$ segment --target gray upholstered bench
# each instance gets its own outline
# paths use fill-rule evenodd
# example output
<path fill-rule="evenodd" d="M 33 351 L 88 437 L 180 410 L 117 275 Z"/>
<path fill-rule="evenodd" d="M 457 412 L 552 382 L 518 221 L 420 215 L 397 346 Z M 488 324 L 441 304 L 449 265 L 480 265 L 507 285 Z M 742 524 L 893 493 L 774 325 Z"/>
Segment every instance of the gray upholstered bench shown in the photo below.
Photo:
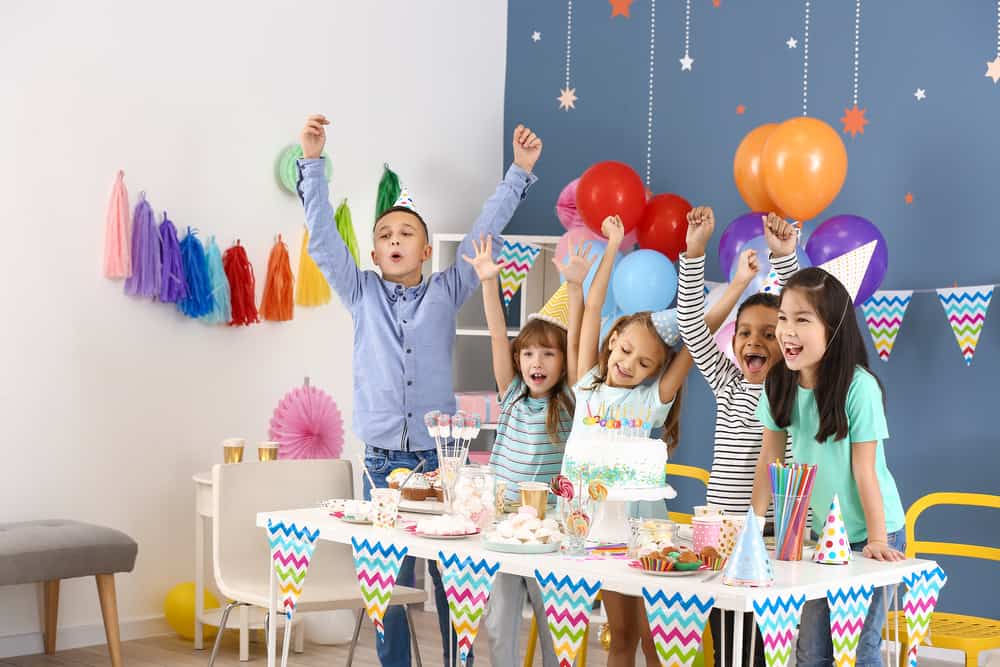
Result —
<path fill-rule="evenodd" d="M 137 543 L 128 536 L 116 530 L 80 522 L 61 520 L 49 520 L 12 523 L 0 523 L 0 586 L 40 582 L 44 584 L 44 646 L 46 655 L 54 653 L 58 614 L 59 580 L 95 575 L 112 666 L 119 667 L 122 663 L 114 578 L 115 573 L 132 571 L 137 553 Z"/>

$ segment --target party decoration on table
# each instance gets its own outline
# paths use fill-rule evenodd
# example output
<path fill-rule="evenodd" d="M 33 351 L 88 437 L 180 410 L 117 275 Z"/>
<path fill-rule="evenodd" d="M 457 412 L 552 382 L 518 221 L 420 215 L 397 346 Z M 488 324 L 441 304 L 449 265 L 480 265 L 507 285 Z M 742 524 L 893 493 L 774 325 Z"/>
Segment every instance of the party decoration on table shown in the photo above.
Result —
<path fill-rule="evenodd" d="M 133 214 L 132 245 L 131 249 L 132 273 L 125 281 L 124 290 L 127 295 L 154 298 L 159 297 L 161 273 L 161 259 L 160 238 L 152 208 L 145 196 L 145 192 L 141 192 Z"/>
<path fill-rule="evenodd" d="M 907 589 L 903 595 L 903 605 L 907 634 L 905 651 L 909 667 L 917 667 L 918 646 L 930 639 L 930 622 L 941 589 L 947 581 L 947 577 L 940 566 L 902 577 Z"/>
<path fill-rule="evenodd" d="M 165 303 L 177 303 L 187 295 L 187 287 L 177 233 L 175 226 L 164 210 L 162 222 L 159 227 L 161 255 L 161 270 L 159 300 Z"/>
<path fill-rule="evenodd" d="M 733 160 L 733 178 L 740 195 L 751 211 L 777 212 L 777 208 L 768 195 L 762 169 L 761 156 L 767 139 L 778 125 L 777 123 L 768 123 L 756 127 L 745 135 L 736 149 Z M 720 259 L 723 271 L 727 271 L 732 260 L 738 255 L 738 251 L 729 258 L 728 262 L 723 260 L 721 249 L 724 243 L 728 243 L 724 234 L 720 241 Z M 746 216 L 741 216 L 727 226 L 727 232 L 737 221 Z M 762 232 L 762 228 L 758 228 L 758 233 Z"/>
<path fill-rule="evenodd" d="M 338 232 L 352 256 L 356 265 L 360 265 L 359 252 L 353 221 L 347 198 L 344 198 L 338 206 L 335 212 L 335 219 Z"/>
<path fill-rule="evenodd" d="M 353 559 L 357 577 L 365 604 L 366 611 L 374 626 L 379 638 L 384 639 L 384 629 L 383 618 L 389 604 L 395 583 L 403 560 L 409 551 L 407 547 L 398 547 L 393 544 L 384 545 L 378 541 L 351 537 Z"/>
<path fill-rule="evenodd" d="M 573 17 L 573 0 L 567 0 L 566 44 L 565 67 L 564 87 L 560 90 L 560 94 L 557 98 L 560 110 L 566 110 L 575 109 L 575 103 L 578 98 L 576 94 L 576 88 L 571 86 L 572 25 Z"/>
<path fill-rule="evenodd" d="M 981 286 L 945 288 L 938 289 L 937 293 L 957 341 L 967 367 L 971 365 L 985 321 L 986 315 L 993 293 L 993 285 L 979 285 Z"/>
<path fill-rule="evenodd" d="M 830 627 L 834 653 L 834 664 L 839 666 L 846 665 L 853 666 L 856 662 L 856 652 L 864 622 L 870 607 L 873 594 L 873 585 L 848 587 L 827 591 L 827 599 L 830 611 Z"/>
<path fill-rule="evenodd" d="M 860 49 L 861 7 L 861 0 L 855 0 L 855 16 L 853 62 L 853 108 L 845 108 L 845 115 L 840 119 L 843 124 L 843 132 L 851 134 L 852 138 L 859 134 L 864 134 L 864 126 L 870 122 L 865 118 L 866 108 L 859 109 L 859 71 Z"/>
<path fill-rule="evenodd" d="M 624 257 L 612 273 L 611 288 L 617 308 L 626 315 L 641 311 L 657 311 L 665 309 L 671 302 L 676 294 L 677 284 L 677 275 L 675 267 L 665 255 L 653 250 L 640 249 Z"/>
<path fill-rule="evenodd" d="M 756 600 L 753 603 L 755 618 L 762 635 L 766 667 L 784 667 L 788 665 L 795 643 L 795 631 L 799 624 L 805 599 L 804 595 L 797 596 L 790 594 L 767 598 L 762 601 Z"/>
<path fill-rule="evenodd" d="M 208 324 L 228 324 L 232 317 L 229 283 L 223 267 L 221 252 L 214 236 L 210 236 L 208 242 L 206 250 L 206 263 L 211 284 L 211 293 L 213 306 L 211 310 L 203 315 L 201 319 Z"/>
<path fill-rule="evenodd" d="M 279 459 L 310 459 L 339 457 L 343 449 L 344 439 L 344 430 L 342 416 L 336 403 L 326 392 L 310 384 L 310 379 L 306 376 L 302 386 L 289 391 L 279 402 L 271 417 L 268 438 L 279 443 Z"/>
<path fill-rule="evenodd" d="M 872 241 L 867 244 L 822 264 L 817 268 L 822 268 L 840 281 L 846 289 L 852 301 L 856 306 L 859 301 L 859 292 L 871 259 L 876 249 L 877 241 Z"/>
<path fill-rule="evenodd" d="M 230 287 L 231 308 L 232 316 L 230 322 L 231 326 L 248 325 L 259 321 L 257 309 L 255 303 L 255 284 L 253 268 L 242 245 L 238 239 L 235 245 L 227 249 L 223 255 L 223 265 Z"/>
<path fill-rule="evenodd" d="M 775 538 L 775 558 L 779 560 L 801 560 L 802 550 L 805 537 L 811 495 L 816 477 L 817 469 L 816 465 L 794 463 L 786 465 L 779 461 L 769 464 L 769 471 L 774 504 Z"/>
<path fill-rule="evenodd" d="M 819 537 L 813 559 L 816 563 L 831 564 L 848 564 L 852 558 L 852 552 L 841 509 L 838 495 L 835 493 L 829 510 L 826 516 L 824 525 Z"/>
<path fill-rule="evenodd" d="M 483 559 L 475 560 L 470 557 L 460 557 L 455 554 L 448 556 L 441 550 L 439 557 L 443 585 L 449 608 L 451 622 L 457 637 L 458 653 L 461 665 L 465 665 L 477 634 L 481 618 L 486 606 L 500 564 Z"/>
<path fill-rule="evenodd" d="M 308 252 L 309 236 L 308 230 L 304 230 L 300 252 L 300 260 L 297 280 L 295 290 L 295 301 L 297 305 L 310 307 L 323 305 L 331 301 L 331 289 L 325 278 Z"/>
<path fill-rule="evenodd" d="M 105 239 L 103 269 L 104 277 L 112 279 L 128 278 L 132 274 L 131 253 L 131 238 L 132 228 L 129 211 L 128 193 L 124 181 L 124 172 L 120 169 L 116 175 L 108 203 L 105 218 Z"/>
<path fill-rule="evenodd" d="M 693 595 L 687 596 L 677 593 L 668 596 L 663 590 L 653 590 L 643 587 L 643 598 L 653 641 L 663 667 L 688 667 L 693 664 L 700 648 L 706 621 L 715 601 L 714 597 Z"/>
<path fill-rule="evenodd" d="M 262 319 L 272 321 L 287 321 L 293 319 L 294 303 L 294 291 L 293 280 L 287 248 L 279 233 L 272 248 L 269 258 L 266 278 L 259 312 Z"/>
<path fill-rule="evenodd" d="M 512 299 L 525 280 L 542 248 L 529 244 L 504 239 L 497 261 L 500 266 L 499 278 L 505 307 L 509 306 Z"/>
<path fill-rule="evenodd" d="M 908 306 L 912 298 L 913 290 L 888 290 L 876 292 L 862 304 L 862 309 L 876 352 L 882 361 L 887 362 L 891 353 Z"/>
<path fill-rule="evenodd" d="M 723 583 L 727 585 L 757 587 L 772 585 L 774 580 L 773 567 L 769 557 L 755 516 L 751 507 L 747 512 L 743 526 L 736 540 L 736 545 L 728 559 L 723 572 Z"/>
<path fill-rule="evenodd" d="M 279 184 L 288 192 L 292 194 L 298 194 L 299 171 L 297 161 L 303 158 L 303 152 L 300 144 L 296 143 L 290 145 L 283 149 L 279 155 L 276 166 L 276 173 Z M 332 174 L 332 163 L 325 151 L 320 154 L 324 161 L 325 180 L 330 181 Z"/>
<path fill-rule="evenodd" d="M 761 155 L 761 165 L 768 195 L 784 216 L 797 220 L 810 220 L 824 210 L 839 194 L 847 173 L 847 158 L 846 149 L 838 133 L 823 121 L 808 117 L 789 119 L 774 129 L 768 138 Z"/>
<path fill-rule="evenodd" d="M 621 218 L 626 235 L 638 225 L 646 205 L 646 195 L 642 180 L 630 165 L 615 161 L 607 161 L 597 163 L 588 168 L 580 178 L 577 188 L 577 207 L 587 226 L 597 234 L 601 234 L 602 223 L 608 216 L 617 215 Z"/>
<path fill-rule="evenodd" d="M 185 281 L 187 288 L 186 294 L 176 303 L 179 311 L 192 318 L 200 318 L 212 312 L 214 308 L 213 289 L 211 276 L 204 248 L 195 231 L 188 227 L 185 238 L 180 244 L 180 251 Z"/>
<path fill-rule="evenodd" d="M 863 217 L 845 214 L 831 217 L 819 225 L 809 237 L 805 245 L 806 253 L 814 266 L 820 266 L 838 257 L 846 255 L 875 241 L 875 249 L 870 258 L 855 300 L 855 305 L 859 305 L 870 297 L 881 286 L 888 267 L 888 248 L 884 237 L 876 225 Z"/>
<path fill-rule="evenodd" d="M 541 319 L 564 329 L 568 329 L 569 307 L 569 299 L 568 290 L 565 282 L 557 290 L 538 313 L 533 313 L 529 315 L 529 319 Z"/>
<path fill-rule="evenodd" d="M 536 569 L 535 576 L 542 593 L 543 606 L 546 614 L 548 628 L 552 636 L 555 653 L 561 667 L 573 667 L 585 639 L 595 598 L 601 587 L 601 580 L 589 581 L 585 578 L 557 577 L 555 573 L 550 571 L 545 573 Z"/>
<path fill-rule="evenodd" d="M 686 0 L 685 9 L 684 45 L 684 55 L 679 60 L 681 67 L 681 71 L 691 71 L 695 60 L 689 56 L 690 38 L 691 10 L 691 0 Z"/>
<path fill-rule="evenodd" d="M 644 249 L 654 250 L 664 255 L 672 261 L 677 261 L 679 254 L 686 249 L 687 217 L 693 206 L 685 199 L 673 193 L 657 194 L 648 201 L 638 224 L 638 238 L 639 246 Z"/>
<path fill-rule="evenodd" d="M 652 312 L 651 318 L 658 334 L 669 346 L 675 345 L 679 339 L 680 335 L 676 309 L 668 309 Z"/>
<path fill-rule="evenodd" d="M 608 489 L 604 484 L 597 480 L 585 487 L 583 475 L 576 485 L 565 475 L 560 474 L 553 477 L 550 482 L 550 491 L 561 500 L 556 504 L 564 526 L 566 536 L 563 541 L 563 548 L 566 555 L 577 556 L 583 555 L 586 550 L 586 540 L 590 533 L 597 502 L 603 502 L 607 499 Z"/>

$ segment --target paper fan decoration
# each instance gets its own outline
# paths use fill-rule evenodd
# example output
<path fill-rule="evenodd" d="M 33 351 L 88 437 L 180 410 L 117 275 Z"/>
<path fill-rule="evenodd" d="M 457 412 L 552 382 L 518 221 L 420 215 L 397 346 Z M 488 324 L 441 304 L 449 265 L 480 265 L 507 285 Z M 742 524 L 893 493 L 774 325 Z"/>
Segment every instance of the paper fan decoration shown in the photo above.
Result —
<path fill-rule="evenodd" d="M 297 459 L 338 458 L 342 452 L 344 441 L 343 422 L 340 411 L 334 400 L 321 389 L 311 386 L 307 376 L 303 386 L 293 389 L 282 398 L 272 415 L 269 432 L 270 439 L 279 443 L 279 459 Z"/>

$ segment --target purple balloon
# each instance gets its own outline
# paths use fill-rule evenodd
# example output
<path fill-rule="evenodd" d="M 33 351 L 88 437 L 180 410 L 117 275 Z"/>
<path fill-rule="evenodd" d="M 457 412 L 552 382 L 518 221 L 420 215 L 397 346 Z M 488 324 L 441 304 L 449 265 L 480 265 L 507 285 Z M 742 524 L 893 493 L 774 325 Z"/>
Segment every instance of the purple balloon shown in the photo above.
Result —
<path fill-rule="evenodd" d="M 888 263 L 888 252 L 886 240 L 875 225 L 863 217 L 845 214 L 832 217 L 820 224 L 810 236 L 806 244 L 806 252 L 815 267 L 851 251 L 877 240 L 876 247 L 854 303 L 858 306 L 875 293 L 881 285 L 887 271 Z"/>
<path fill-rule="evenodd" d="M 721 269 L 724 275 L 728 275 L 736 259 L 739 255 L 745 243 L 754 238 L 763 235 L 763 219 L 767 215 L 757 212 L 752 212 L 741 215 L 729 223 L 720 238 L 718 251 Z"/>

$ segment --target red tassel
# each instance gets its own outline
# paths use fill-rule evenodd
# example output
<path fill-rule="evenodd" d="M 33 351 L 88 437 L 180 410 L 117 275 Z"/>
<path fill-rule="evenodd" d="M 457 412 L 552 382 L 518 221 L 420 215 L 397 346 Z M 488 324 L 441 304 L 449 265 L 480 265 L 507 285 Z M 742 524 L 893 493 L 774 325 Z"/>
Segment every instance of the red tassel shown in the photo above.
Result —
<path fill-rule="evenodd" d="M 253 268 L 244 249 L 237 240 L 235 245 L 226 250 L 223 256 L 223 266 L 230 286 L 232 314 L 231 326 L 248 325 L 259 321 L 255 301 L 255 282 Z"/>
<path fill-rule="evenodd" d="M 293 319 L 294 298 L 293 279 L 287 247 L 282 240 L 280 234 L 270 253 L 267 273 L 260 311 L 260 315 L 264 320 L 275 321 L 288 321 Z"/>

